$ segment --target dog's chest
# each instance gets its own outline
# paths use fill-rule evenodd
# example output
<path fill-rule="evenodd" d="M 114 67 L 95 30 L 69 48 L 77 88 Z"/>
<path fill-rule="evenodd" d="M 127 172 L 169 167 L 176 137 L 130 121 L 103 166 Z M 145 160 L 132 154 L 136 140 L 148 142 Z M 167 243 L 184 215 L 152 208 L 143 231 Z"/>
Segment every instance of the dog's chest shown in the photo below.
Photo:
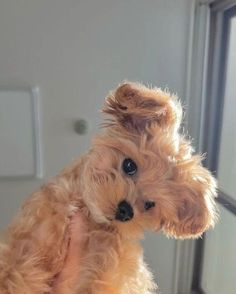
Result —
<path fill-rule="evenodd" d="M 121 240 L 116 239 L 114 235 L 107 234 L 105 238 L 97 233 L 96 234 L 92 234 L 84 253 L 84 261 L 82 271 L 82 275 L 80 278 L 81 283 L 86 283 L 87 285 L 81 286 L 80 289 L 91 288 L 91 292 L 87 293 L 106 294 L 136 294 L 141 293 L 145 294 L 156 293 L 156 286 L 153 280 L 152 275 L 147 268 L 143 260 L 142 250 L 139 244 L 135 242 L 127 241 L 120 242 Z"/>

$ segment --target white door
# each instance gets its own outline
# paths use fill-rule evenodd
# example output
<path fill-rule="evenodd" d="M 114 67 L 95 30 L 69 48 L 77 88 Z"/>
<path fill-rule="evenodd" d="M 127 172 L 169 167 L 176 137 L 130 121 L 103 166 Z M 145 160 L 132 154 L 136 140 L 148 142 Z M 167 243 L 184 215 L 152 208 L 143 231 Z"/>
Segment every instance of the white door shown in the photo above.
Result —
<path fill-rule="evenodd" d="M 187 61 L 188 39 L 190 25 L 191 1 L 187 0 L 160 0 L 156 1 L 130 0 L 102 0 L 96 1 L 90 0 L 82 1 L 66 0 L 37 1 L 27 0 L 2 0 L 0 4 L 0 88 L 17 89 L 37 86 L 39 90 L 42 158 L 43 177 L 39 179 L 33 178 L 15 178 L 9 177 L 0 181 L 0 227 L 1 231 L 10 221 L 23 201 L 43 182 L 54 175 L 75 158 L 88 149 L 91 136 L 98 130 L 100 121 L 99 110 L 108 91 L 125 79 L 141 81 L 164 87 L 168 86 L 172 91 L 177 92 L 184 100 Z M 176 242 L 159 235 L 148 236 L 145 242 L 145 250 L 148 262 L 152 267 L 160 288 L 160 293 L 167 294 L 174 294 L 176 282 L 175 262 L 176 254 Z M 79 119 L 85 119 L 89 126 L 87 134 L 79 135 L 74 131 L 74 122 Z"/>

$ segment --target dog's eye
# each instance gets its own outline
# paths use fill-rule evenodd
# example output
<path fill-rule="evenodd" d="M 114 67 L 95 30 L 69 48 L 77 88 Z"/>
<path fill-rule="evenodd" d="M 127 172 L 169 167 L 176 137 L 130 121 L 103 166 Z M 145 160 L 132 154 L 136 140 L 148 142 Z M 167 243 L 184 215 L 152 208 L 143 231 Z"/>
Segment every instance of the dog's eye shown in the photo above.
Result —
<path fill-rule="evenodd" d="M 127 159 L 124 159 L 122 166 L 124 172 L 128 175 L 133 176 L 137 171 L 137 166 L 135 162 L 131 159 L 129 158 L 125 158 Z"/>
<path fill-rule="evenodd" d="M 144 205 L 145 210 L 149 210 L 154 207 L 155 207 L 155 202 L 153 201 L 146 201 Z"/>

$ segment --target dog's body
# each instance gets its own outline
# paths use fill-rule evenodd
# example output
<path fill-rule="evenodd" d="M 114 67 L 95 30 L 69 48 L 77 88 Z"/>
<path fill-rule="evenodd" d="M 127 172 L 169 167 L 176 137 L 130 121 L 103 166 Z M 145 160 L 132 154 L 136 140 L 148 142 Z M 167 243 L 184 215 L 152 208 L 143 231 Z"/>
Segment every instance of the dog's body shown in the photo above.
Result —
<path fill-rule="evenodd" d="M 176 98 L 158 89 L 149 89 L 139 84 L 125 83 L 109 96 L 105 105 L 104 112 L 112 116 L 112 120 L 107 123 L 104 133 L 97 136 L 90 151 L 31 197 L 23 207 L 19 216 L 9 230 L 8 245 L 2 245 L 0 252 L 0 294 L 39 294 L 52 293 L 53 280 L 61 272 L 67 253 L 69 238 L 68 229 L 72 215 L 80 209 L 88 228 L 88 232 L 82 251 L 82 256 L 76 289 L 64 289 L 61 293 L 121 294 L 156 293 L 156 286 L 148 269 L 144 262 L 139 240 L 145 229 L 162 230 L 168 235 L 182 238 L 199 236 L 215 222 L 216 216 L 215 202 L 216 188 L 215 180 L 207 170 L 201 166 L 201 157 L 193 155 L 188 141 L 178 132 L 182 114 L 180 105 Z"/>

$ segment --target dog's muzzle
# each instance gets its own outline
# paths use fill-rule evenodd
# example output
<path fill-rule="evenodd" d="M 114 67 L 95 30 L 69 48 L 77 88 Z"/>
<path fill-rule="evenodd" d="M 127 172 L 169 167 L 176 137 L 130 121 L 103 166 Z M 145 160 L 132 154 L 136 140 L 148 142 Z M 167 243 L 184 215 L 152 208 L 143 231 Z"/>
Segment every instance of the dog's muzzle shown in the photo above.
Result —
<path fill-rule="evenodd" d="M 132 219 L 134 215 L 132 206 L 126 201 L 125 200 L 121 202 L 118 205 L 115 217 L 115 219 L 123 222 L 128 221 Z"/>

